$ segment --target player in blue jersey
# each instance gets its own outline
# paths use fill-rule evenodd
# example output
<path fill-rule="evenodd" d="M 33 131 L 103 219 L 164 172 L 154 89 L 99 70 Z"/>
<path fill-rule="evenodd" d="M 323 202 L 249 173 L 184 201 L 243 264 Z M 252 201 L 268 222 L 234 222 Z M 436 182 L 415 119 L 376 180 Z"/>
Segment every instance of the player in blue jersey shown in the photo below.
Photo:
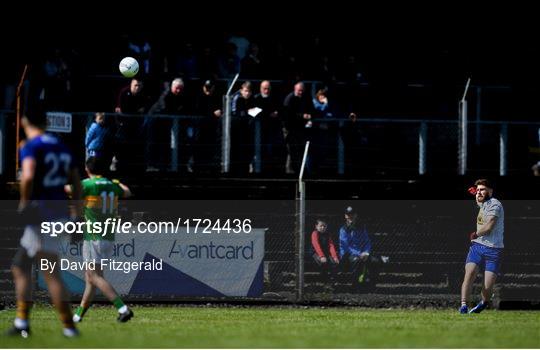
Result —
<path fill-rule="evenodd" d="M 64 186 L 70 182 L 73 186 L 73 199 L 80 199 L 81 195 L 80 179 L 70 151 L 57 137 L 45 133 L 46 117 L 45 112 L 40 106 L 36 105 L 34 110 L 28 111 L 21 121 L 27 140 L 20 150 L 21 171 L 19 212 L 23 219 L 26 226 L 20 243 L 20 247 L 15 256 L 12 266 L 12 271 L 16 288 L 17 308 L 16 316 L 13 327 L 9 330 L 7 334 L 28 337 L 30 333 L 29 312 L 32 305 L 32 295 L 31 278 L 32 266 L 35 262 L 41 267 L 44 260 L 50 263 L 58 262 L 59 237 L 54 237 L 40 233 L 40 222 L 47 221 L 66 221 L 70 218 Z M 64 327 L 63 332 L 64 336 L 71 337 L 77 336 L 78 332 L 74 325 L 66 291 L 57 268 L 42 270 L 52 301 L 59 313 Z"/>
<path fill-rule="evenodd" d="M 461 292 L 461 306 L 459 311 L 463 314 L 470 313 L 479 313 L 486 308 L 491 298 L 493 288 L 497 277 L 500 271 L 501 258 L 504 245 L 503 241 L 504 231 L 504 210 L 500 201 L 493 197 L 493 188 L 489 181 L 485 179 L 480 179 L 475 182 L 476 190 L 474 192 L 479 211 L 477 216 L 476 231 L 470 234 L 471 246 L 466 260 L 464 281 L 463 282 Z M 479 271 L 484 271 L 484 279 L 481 292 L 481 302 L 469 311 L 468 304 L 472 289 L 473 283 Z"/>

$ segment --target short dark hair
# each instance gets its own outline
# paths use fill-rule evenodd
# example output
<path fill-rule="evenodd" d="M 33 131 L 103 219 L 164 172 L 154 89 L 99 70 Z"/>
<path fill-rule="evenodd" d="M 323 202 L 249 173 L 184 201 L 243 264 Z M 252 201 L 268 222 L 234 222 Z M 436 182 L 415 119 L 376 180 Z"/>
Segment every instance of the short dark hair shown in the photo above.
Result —
<path fill-rule="evenodd" d="M 487 179 L 479 179 L 475 181 L 475 186 L 482 185 L 491 189 L 493 189 L 492 182 Z"/>
<path fill-rule="evenodd" d="M 101 161 L 97 158 L 92 156 L 86 160 L 85 165 L 88 170 L 91 174 L 98 175 L 102 175 L 103 171 L 103 161 Z"/>
<path fill-rule="evenodd" d="M 35 101 L 28 104 L 25 111 L 23 115 L 31 125 L 41 128 L 45 129 L 47 125 L 47 120 L 45 104 L 41 101 Z"/>

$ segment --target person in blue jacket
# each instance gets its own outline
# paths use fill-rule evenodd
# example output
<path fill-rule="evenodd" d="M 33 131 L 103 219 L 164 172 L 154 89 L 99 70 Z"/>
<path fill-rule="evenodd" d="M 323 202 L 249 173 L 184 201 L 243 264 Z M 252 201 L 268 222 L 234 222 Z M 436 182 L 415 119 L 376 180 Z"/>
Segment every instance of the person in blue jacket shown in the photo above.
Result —
<path fill-rule="evenodd" d="M 360 229 L 356 224 L 357 214 L 352 207 L 347 207 L 344 215 L 345 221 L 344 225 L 339 229 L 340 255 L 340 259 L 343 269 L 351 272 L 352 280 L 352 289 L 355 291 L 359 290 L 363 285 L 369 285 L 368 264 L 372 247 L 366 228 Z"/>
<path fill-rule="evenodd" d="M 85 144 L 87 151 L 87 158 L 94 157 L 100 163 L 100 167 L 108 169 L 111 162 L 113 153 L 114 130 L 109 121 L 103 112 L 97 112 L 95 115 L 95 120 L 91 125 L 86 135 Z"/>

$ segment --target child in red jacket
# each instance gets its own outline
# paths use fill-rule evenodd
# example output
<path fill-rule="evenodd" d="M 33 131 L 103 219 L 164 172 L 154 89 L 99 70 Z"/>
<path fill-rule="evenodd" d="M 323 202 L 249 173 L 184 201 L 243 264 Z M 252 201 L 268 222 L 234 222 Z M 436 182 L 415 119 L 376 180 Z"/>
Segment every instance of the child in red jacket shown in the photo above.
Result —
<path fill-rule="evenodd" d="M 320 267 L 324 277 L 333 280 L 335 275 L 336 268 L 339 263 L 339 260 L 335 244 L 331 236 L 327 231 L 327 224 L 323 220 L 319 219 L 315 223 L 315 228 L 311 235 L 311 240 L 313 252 L 313 258 L 317 264 Z"/>

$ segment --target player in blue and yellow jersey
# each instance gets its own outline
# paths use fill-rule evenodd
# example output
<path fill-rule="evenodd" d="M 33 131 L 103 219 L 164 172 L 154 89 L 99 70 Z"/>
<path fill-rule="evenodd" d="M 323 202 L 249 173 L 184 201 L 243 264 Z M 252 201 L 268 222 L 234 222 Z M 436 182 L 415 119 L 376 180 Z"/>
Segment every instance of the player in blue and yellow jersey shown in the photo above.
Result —
<path fill-rule="evenodd" d="M 62 282 L 59 271 L 51 266 L 58 266 L 58 255 L 61 237 L 52 237 L 39 232 L 39 222 L 50 221 L 58 222 L 70 219 L 67 197 L 64 191 L 64 186 L 69 183 L 73 184 L 73 199 L 80 199 L 81 191 L 80 180 L 71 152 L 56 136 L 45 133 L 46 115 L 40 104 L 34 104 L 34 110 L 26 112 L 21 121 L 27 140 L 20 150 L 20 157 L 21 167 L 19 212 L 26 225 L 20 243 L 20 247 L 15 256 L 12 266 L 12 271 L 16 288 L 17 308 L 16 316 L 13 327 L 9 330 L 7 334 L 28 337 L 30 333 L 29 312 L 32 305 L 31 276 L 33 264 L 39 261 L 41 267 L 45 259 L 51 268 L 42 270 L 52 301 L 59 313 L 64 327 L 63 334 L 67 337 L 75 337 L 78 333 L 73 322 L 66 290 Z"/>
<path fill-rule="evenodd" d="M 470 313 L 479 313 L 485 309 L 490 301 L 494 285 L 497 277 L 500 272 L 500 267 L 504 245 L 503 241 L 504 237 L 504 210 L 500 201 L 493 197 L 493 187 L 487 179 L 480 179 L 475 182 L 476 189 L 473 191 L 479 209 L 476 225 L 477 230 L 470 234 L 471 246 L 466 260 L 464 281 L 463 282 L 461 292 L 461 306 L 459 311 L 463 314 Z M 484 280 L 482 286 L 480 303 L 470 310 L 468 310 L 468 303 L 471 294 L 473 283 L 479 271 L 484 271 Z"/>

